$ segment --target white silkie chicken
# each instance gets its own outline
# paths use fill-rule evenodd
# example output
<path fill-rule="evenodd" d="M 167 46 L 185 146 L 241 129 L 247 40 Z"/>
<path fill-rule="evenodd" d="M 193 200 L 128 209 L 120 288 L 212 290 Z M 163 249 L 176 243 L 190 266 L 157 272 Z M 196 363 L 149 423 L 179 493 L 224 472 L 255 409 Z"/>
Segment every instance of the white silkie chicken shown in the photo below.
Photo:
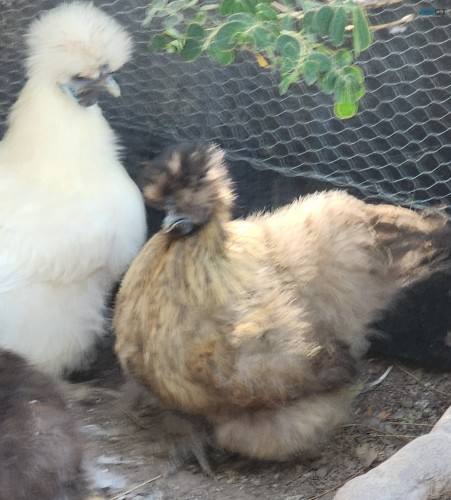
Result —
<path fill-rule="evenodd" d="M 114 284 L 122 275 L 144 242 L 146 235 L 145 211 L 141 195 L 120 162 L 116 137 L 97 104 L 98 94 L 105 90 L 117 97 L 121 91 L 111 75 L 128 60 L 131 50 L 131 39 L 117 22 L 91 4 L 77 2 L 62 5 L 45 13 L 32 24 L 28 34 L 27 81 L 10 113 L 7 131 L 0 145 L 0 346 L 20 353 L 48 373 L 58 376 L 82 366 L 88 358 L 98 337 L 104 334 L 106 302 Z"/>

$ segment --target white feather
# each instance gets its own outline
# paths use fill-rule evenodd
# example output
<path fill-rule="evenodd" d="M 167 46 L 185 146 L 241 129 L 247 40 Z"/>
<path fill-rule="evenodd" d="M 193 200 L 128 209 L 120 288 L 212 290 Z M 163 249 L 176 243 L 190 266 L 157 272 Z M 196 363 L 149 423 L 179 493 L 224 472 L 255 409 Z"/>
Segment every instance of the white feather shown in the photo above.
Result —
<path fill-rule="evenodd" d="M 120 163 L 114 134 L 97 105 L 84 108 L 62 91 L 60 85 L 69 74 L 93 72 L 94 62 L 104 64 L 110 55 L 109 39 L 114 42 L 114 64 L 123 64 L 129 52 L 129 39 L 115 22 L 89 4 L 75 3 L 56 8 L 34 24 L 29 38 L 31 57 L 28 61 L 29 78 L 10 114 L 8 131 L 0 145 L 0 346 L 18 351 L 46 371 L 56 375 L 81 365 L 98 337 L 103 334 L 105 303 L 113 285 L 122 275 L 144 242 L 146 230 L 145 215 L 141 194 Z M 79 64 L 71 72 L 67 61 L 77 59 L 77 53 L 80 61 L 85 61 L 85 69 Z M 41 63 L 47 68 L 53 68 L 53 82 L 48 81 L 49 74 L 40 70 Z M 96 35 L 101 32 L 101 43 L 96 43 Z M 65 71 L 57 72 L 58 62 Z M 50 38 L 44 38 L 47 29 Z M 57 19 L 57 28 L 52 24 Z M 80 35 L 77 43 L 77 29 Z"/>

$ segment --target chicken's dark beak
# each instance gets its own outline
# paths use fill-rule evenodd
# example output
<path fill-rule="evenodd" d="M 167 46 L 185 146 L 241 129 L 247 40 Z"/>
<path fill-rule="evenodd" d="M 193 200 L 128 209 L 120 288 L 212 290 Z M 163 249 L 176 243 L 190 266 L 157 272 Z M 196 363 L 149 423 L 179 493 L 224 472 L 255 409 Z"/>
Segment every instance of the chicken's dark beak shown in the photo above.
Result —
<path fill-rule="evenodd" d="M 79 77 L 73 77 L 68 84 L 62 86 L 64 91 L 77 101 L 81 106 L 88 107 L 94 105 L 97 101 L 100 94 L 106 92 L 115 97 L 119 97 L 121 94 L 120 87 L 110 74 L 101 74 L 101 76 L 95 79 Z"/>
<path fill-rule="evenodd" d="M 193 225 L 189 216 L 171 211 L 166 214 L 166 215 L 163 221 L 162 226 L 162 230 L 165 234 L 176 230 L 183 235 L 189 234 L 193 229 Z"/>

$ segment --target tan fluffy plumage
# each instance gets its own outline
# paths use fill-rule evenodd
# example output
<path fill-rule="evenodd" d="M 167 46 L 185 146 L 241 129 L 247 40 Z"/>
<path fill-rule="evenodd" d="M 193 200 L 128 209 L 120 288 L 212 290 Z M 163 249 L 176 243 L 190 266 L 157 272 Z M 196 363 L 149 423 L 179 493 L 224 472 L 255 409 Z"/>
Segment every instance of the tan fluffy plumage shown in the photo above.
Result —
<path fill-rule="evenodd" d="M 388 304 L 404 285 L 418 278 L 442 259 L 442 252 L 433 245 L 447 224 L 441 217 L 425 217 L 407 209 L 383 205 L 370 205 L 339 191 L 321 193 L 306 197 L 274 212 L 231 221 L 233 195 L 221 151 L 213 146 L 176 147 L 175 149 L 148 163 L 143 172 L 144 196 L 150 204 L 167 212 L 162 230 L 151 238 L 127 272 L 118 296 L 114 322 L 117 339 L 116 350 L 124 369 L 158 396 L 165 407 L 204 417 L 211 424 L 217 442 L 224 448 L 260 459 L 285 459 L 295 454 L 313 451 L 326 434 L 346 418 L 356 371 L 356 361 L 368 348 L 367 327 Z"/>
<path fill-rule="evenodd" d="M 19 352 L 45 371 L 55 375 L 78 368 L 88 359 L 97 338 L 105 332 L 104 313 L 108 295 L 144 242 L 146 232 L 145 213 L 141 194 L 120 163 L 116 138 L 97 104 L 97 96 L 104 90 L 118 96 L 119 88 L 110 74 L 127 62 L 131 48 L 130 38 L 116 22 L 90 3 L 66 3 L 45 13 L 32 24 L 28 34 L 27 81 L 11 111 L 7 131 L 0 146 L 0 346 Z"/>

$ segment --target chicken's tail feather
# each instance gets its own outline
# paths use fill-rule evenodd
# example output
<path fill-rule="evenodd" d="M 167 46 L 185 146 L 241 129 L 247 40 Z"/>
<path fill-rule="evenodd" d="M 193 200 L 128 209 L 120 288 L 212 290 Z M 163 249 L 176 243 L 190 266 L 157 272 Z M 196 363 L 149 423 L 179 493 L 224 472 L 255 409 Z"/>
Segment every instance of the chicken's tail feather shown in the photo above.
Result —
<path fill-rule="evenodd" d="M 451 272 L 451 222 L 443 215 L 435 211 L 415 212 L 406 208 L 384 205 L 367 205 L 368 209 L 373 212 L 370 215 L 373 227 L 375 228 L 377 241 L 388 254 L 390 261 L 391 272 L 400 279 L 403 288 L 428 277 L 435 272 Z"/>
<path fill-rule="evenodd" d="M 398 207 L 381 206 L 375 206 L 373 218 L 378 241 L 387 251 L 391 260 L 390 265 L 400 280 L 401 290 L 383 317 L 372 326 L 376 333 L 371 340 L 370 354 L 383 354 L 427 368 L 451 372 L 451 222 L 442 214 L 432 210 L 417 212 Z"/>

